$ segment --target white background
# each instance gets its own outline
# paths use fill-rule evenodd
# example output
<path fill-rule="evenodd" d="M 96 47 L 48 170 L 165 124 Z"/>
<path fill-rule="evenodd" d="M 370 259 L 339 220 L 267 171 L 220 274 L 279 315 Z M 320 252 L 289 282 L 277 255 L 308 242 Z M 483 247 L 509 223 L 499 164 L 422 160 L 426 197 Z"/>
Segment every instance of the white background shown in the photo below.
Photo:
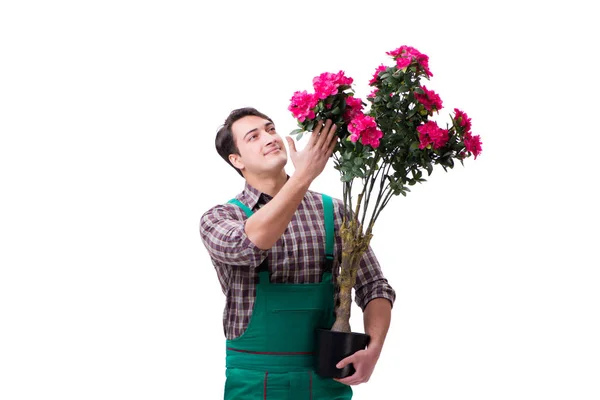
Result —
<path fill-rule="evenodd" d="M 492 2 L 343 1 L 262 2 L 122 1 L 92 2 L 4 1 L 0 7 L 0 399 L 36 399 L 220 399 L 224 382 L 224 346 L 221 320 L 224 298 L 197 229 L 200 215 L 211 206 L 228 200 L 243 188 L 243 180 L 216 155 L 213 136 L 231 109 L 251 105 L 273 117 L 282 136 L 297 127 L 287 107 L 294 90 L 310 90 L 313 75 L 343 70 L 354 79 L 359 97 L 371 91 L 366 85 L 377 65 L 392 61 L 384 52 L 409 44 L 429 56 L 433 78 L 426 85 L 445 101 L 438 120 L 447 121 L 454 106 L 467 112 L 484 145 L 481 156 L 445 173 L 441 168 L 405 198 L 394 198 L 378 222 L 372 244 L 397 297 L 385 348 L 370 382 L 355 388 L 355 399 L 600 399 L 600 281 L 598 249 L 598 100 L 597 21 L 587 2 Z M 332 165 L 315 181 L 312 188 L 339 197 L 342 187 Z M 352 330 L 362 331 L 361 313 L 353 308 Z"/>

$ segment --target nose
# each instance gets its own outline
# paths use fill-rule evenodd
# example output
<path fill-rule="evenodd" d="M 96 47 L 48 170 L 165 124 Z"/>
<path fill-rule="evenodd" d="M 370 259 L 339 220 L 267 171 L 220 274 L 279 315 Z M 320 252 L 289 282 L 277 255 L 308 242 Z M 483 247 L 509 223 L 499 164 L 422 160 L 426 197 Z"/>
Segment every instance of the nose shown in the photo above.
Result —
<path fill-rule="evenodd" d="M 274 143 L 275 143 L 275 137 L 271 135 L 266 135 L 265 147 L 266 146 L 268 146 Z"/>

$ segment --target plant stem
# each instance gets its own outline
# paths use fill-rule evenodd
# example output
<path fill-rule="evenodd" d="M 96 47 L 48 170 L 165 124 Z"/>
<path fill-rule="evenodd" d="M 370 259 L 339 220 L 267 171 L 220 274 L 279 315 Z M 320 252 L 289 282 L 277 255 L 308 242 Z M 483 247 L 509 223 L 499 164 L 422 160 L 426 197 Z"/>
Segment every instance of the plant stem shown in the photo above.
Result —
<path fill-rule="evenodd" d="M 388 173 L 390 168 L 391 168 L 391 164 L 384 165 L 385 171 L 380 178 L 380 185 L 374 209 L 371 215 L 370 221 L 366 232 L 370 235 L 373 227 L 375 218 L 374 217 L 378 212 L 382 197 L 386 188 L 389 187 L 389 184 L 386 185 Z"/>
<path fill-rule="evenodd" d="M 362 201 L 364 194 L 364 188 L 363 186 L 363 190 L 358 196 L 355 213 L 354 214 L 352 230 L 353 230 L 353 236 L 358 239 L 358 234 L 361 228 L 356 222 L 358 221 L 361 207 Z"/>
<path fill-rule="evenodd" d="M 393 195 L 393 191 L 391 190 L 389 185 L 387 185 L 385 189 L 387 192 L 384 197 L 384 200 L 379 208 L 376 213 L 374 213 L 373 217 L 369 225 L 369 228 L 367 232 L 370 234 L 375 223 L 379 216 L 381 212 L 386 206 Z"/>
<path fill-rule="evenodd" d="M 369 188 L 365 199 L 365 203 L 363 215 L 361 219 L 361 226 L 364 226 L 364 223 L 368 208 L 370 199 L 374 184 L 382 169 L 379 167 L 374 175 L 372 171 L 378 164 L 380 157 L 377 155 L 370 167 L 370 174 L 367 178 L 371 177 L 369 184 Z"/>
<path fill-rule="evenodd" d="M 346 220 L 341 228 L 342 244 L 342 263 L 340 273 L 337 278 L 337 282 L 339 289 L 339 304 L 336 308 L 336 319 L 331 329 L 332 331 L 347 332 L 351 332 L 350 324 L 349 322 L 351 309 L 352 299 L 351 293 L 356 281 L 356 277 L 361 260 L 364 253 L 368 248 L 371 236 L 362 234 L 356 219 Z"/>
<path fill-rule="evenodd" d="M 344 182 L 343 187 L 343 192 L 344 214 L 344 218 L 345 220 L 349 220 L 351 219 L 352 201 L 351 195 L 352 191 L 352 181 L 348 181 L 350 182 Z"/>

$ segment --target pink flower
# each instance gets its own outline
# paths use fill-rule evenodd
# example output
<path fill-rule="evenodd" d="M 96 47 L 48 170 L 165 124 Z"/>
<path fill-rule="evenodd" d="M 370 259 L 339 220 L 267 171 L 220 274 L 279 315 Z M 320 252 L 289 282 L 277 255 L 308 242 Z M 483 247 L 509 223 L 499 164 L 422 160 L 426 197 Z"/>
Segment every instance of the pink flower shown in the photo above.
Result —
<path fill-rule="evenodd" d="M 325 99 L 330 96 L 334 95 L 338 93 L 338 86 L 333 81 L 320 78 L 322 77 L 318 77 L 313 80 L 313 86 L 315 90 L 315 95 L 320 99 Z"/>
<path fill-rule="evenodd" d="M 434 149 L 438 149 L 444 146 L 448 142 L 449 138 L 448 130 L 445 130 L 439 127 L 435 121 L 429 121 L 418 127 L 417 128 L 419 135 L 420 144 L 419 148 L 422 149 L 426 148 L 428 145 L 432 144 Z"/>
<path fill-rule="evenodd" d="M 395 59 L 397 64 L 397 68 L 403 69 L 409 66 L 413 59 L 421 66 L 426 74 L 430 77 L 434 76 L 430 71 L 428 65 L 428 56 L 419 52 L 419 51 L 414 48 L 410 46 L 402 46 L 399 48 L 385 53 L 391 56 Z"/>
<path fill-rule="evenodd" d="M 474 159 L 476 159 L 479 154 L 480 154 L 482 150 L 480 137 L 479 135 L 471 136 L 469 132 L 469 135 L 466 135 L 464 139 L 465 149 L 469 152 L 470 152 L 474 155 Z"/>
<path fill-rule="evenodd" d="M 287 110 L 292 112 L 293 116 L 301 122 L 303 122 L 306 118 L 311 119 L 315 119 L 315 114 L 314 110 L 319 100 L 314 94 L 309 94 L 305 91 L 296 91 L 293 95 L 291 99 L 291 103 Z"/>
<path fill-rule="evenodd" d="M 330 96 L 334 95 L 338 93 L 338 87 L 344 85 L 352 85 L 353 79 L 345 76 L 343 71 L 340 71 L 336 74 L 326 72 L 321 74 L 313 79 L 313 86 L 315 91 L 315 95 L 320 99 L 325 99 Z"/>
<path fill-rule="evenodd" d="M 360 113 L 351 120 L 348 126 L 348 130 L 351 134 L 350 138 L 352 142 L 357 142 L 359 139 L 363 145 L 369 145 L 376 149 L 379 145 L 379 141 L 384 134 L 378 129 L 377 124 L 374 118 Z"/>
<path fill-rule="evenodd" d="M 399 69 L 403 69 L 407 68 L 410 64 L 411 63 L 411 59 L 410 58 L 406 58 L 400 57 L 396 59 L 397 65 L 397 66 Z"/>
<path fill-rule="evenodd" d="M 472 137 L 471 126 L 471 118 L 469 118 L 467 114 L 460 110 L 456 108 L 454 110 L 455 113 L 454 120 L 463 130 L 465 149 L 474 155 L 475 160 L 482 150 L 480 136 L 478 135 Z"/>
<path fill-rule="evenodd" d="M 383 134 L 378 128 L 370 128 L 362 132 L 361 138 L 361 142 L 365 145 L 369 145 L 374 148 L 378 148 L 380 143 L 380 139 L 382 138 Z"/>
<path fill-rule="evenodd" d="M 422 88 L 425 93 L 423 94 L 415 93 L 416 100 L 420 102 L 427 110 L 432 111 L 437 111 L 443 108 L 442 101 L 438 94 L 433 91 L 426 88 L 426 86 L 422 86 Z"/>
<path fill-rule="evenodd" d="M 363 108 L 363 104 L 361 99 L 353 96 L 348 96 L 346 99 L 346 109 L 344 115 L 344 121 L 350 121 L 356 116 L 362 113 Z"/>
<path fill-rule="evenodd" d="M 471 120 L 466 113 L 456 108 L 454 110 L 455 114 L 454 119 L 458 124 L 460 126 L 464 129 L 465 134 L 469 134 L 470 136 L 471 126 Z"/>
<path fill-rule="evenodd" d="M 377 93 L 379 90 L 379 88 L 374 88 L 374 89 L 368 96 L 367 94 L 367 98 L 375 98 Z"/>
<path fill-rule="evenodd" d="M 360 134 L 363 131 L 370 128 L 376 128 L 377 126 L 375 119 L 371 116 L 366 115 L 361 113 L 354 118 L 349 124 L 348 129 L 351 133 L 356 133 Z"/>
<path fill-rule="evenodd" d="M 383 64 L 378 67 L 377 68 L 372 78 L 369 82 L 369 85 L 374 85 L 372 84 L 376 83 L 379 78 L 379 74 L 384 71 L 385 71 L 387 67 Z"/>

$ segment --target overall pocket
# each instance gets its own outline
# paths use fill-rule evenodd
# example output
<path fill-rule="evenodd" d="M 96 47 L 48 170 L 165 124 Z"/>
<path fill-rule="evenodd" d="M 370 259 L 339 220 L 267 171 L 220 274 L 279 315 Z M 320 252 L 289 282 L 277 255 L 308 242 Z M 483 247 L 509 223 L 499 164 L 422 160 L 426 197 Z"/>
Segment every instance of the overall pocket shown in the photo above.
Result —
<path fill-rule="evenodd" d="M 296 308 L 294 309 L 273 309 L 268 315 L 268 319 L 269 333 L 279 339 L 270 345 L 277 349 L 272 351 L 279 352 L 313 352 L 314 348 L 315 333 L 315 329 L 323 324 L 324 310 L 317 308 Z"/>

